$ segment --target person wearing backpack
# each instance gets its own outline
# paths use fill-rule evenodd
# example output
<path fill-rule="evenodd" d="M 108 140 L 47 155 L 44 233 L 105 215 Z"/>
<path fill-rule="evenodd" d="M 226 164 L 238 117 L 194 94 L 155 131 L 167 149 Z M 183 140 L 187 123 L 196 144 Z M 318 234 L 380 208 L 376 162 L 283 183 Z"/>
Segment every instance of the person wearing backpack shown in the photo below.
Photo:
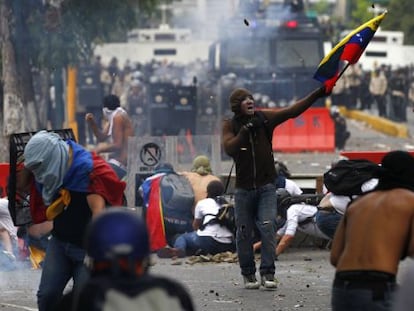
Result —
<path fill-rule="evenodd" d="M 323 210 L 316 215 L 316 223 L 322 232 L 332 239 L 340 220 L 344 214 L 348 205 L 359 196 L 374 189 L 378 183 L 377 172 L 378 164 L 364 159 L 352 160 L 342 159 L 332 164 L 331 168 L 323 174 L 324 187 L 327 192 L 325 199 L 321 201 L 320 206 L 324 207 Z"/>
<path fill-rule="evenodd" d="M 234 252 L 235 248 L 234 237 L 232 231 L 227 227 L 220 223 L 217 218 L 221 207 L 219 199 L 224 193 L 224 184 L 220 181 L 211 181 L 207 187 L 207 198 L 199 201 L 195 208 L 193 226 L 194 231 L 183 234 L 177 237 L 173 247 L 160 249 L 157 253 L 160 258 L 183 257 L 198 254 L 209 254 L 214 255 L 218 253 L 229 251 Z"/>
<path fill-rule="evenodd" d="M 80 290 L 73 290 L 64 295 L 54 310 L 59 311 L 92 311 L 115 310 L 127 311 L 131 310 L 178 311 L 191 311 L 195 310 L 191 296 L 185 287 L 176 281 L 166 277 L 152 275 L 149 270 L 150 262 L 150 253 L 149 237 L 144 220 L 134 211 L 122 207 L 120 208 L 108 208 L 94 219 L 88 227 L 84 241 L 87 254 L 86 265 L 90 271 L 91 277 Z"/>
<path fill-rule="evenodd" d="M 253 232 L 256 226 L 260 234 L 262 242 L 260 270 L 261 284 L 267 289 L 275 289 L 277 286 L 274 278 L 275 272 L 275 218 L 277 206 L 276 197 L 276 187 L 274 183 L 276 176 L 272 146 L 273 132 L 275 127 L 290 119 L 298 116 L 306 110 L 319 99 L 328 95 L 324 86 L 315 90 L 289 107 L 268 111 L 256 111 L 254 98 L 249 90 L 241 88 L 235 89 L 230 96 L 229 101 L 231 110 L 234 114 L 233 119 L 224 119 L 222 127 L 222 141 L 225 152 L 234 159 L 236 170 L 235 195 L 235 212 L 237 229 L 236 238 L 237 249 L 240 267 L 246 289 L 258 289 L 260 285 L 256 278 L 256 266 L 253 248 Z"/>
<path fill-rule="evenodd" d="M 143 214 L 146 220 L 150 237 L 150 245 L 151 251 L 157 251 L 162 248 L 173 245 L 177 236 L 183 233 L 192 231 L 194 193 L 190 183 L 186 177 L 178 174 L 170 163 L 161 163 L 156 166 L 152 175 L 146 178 L 139 188 L 139 191 L 143 199 Z"/>

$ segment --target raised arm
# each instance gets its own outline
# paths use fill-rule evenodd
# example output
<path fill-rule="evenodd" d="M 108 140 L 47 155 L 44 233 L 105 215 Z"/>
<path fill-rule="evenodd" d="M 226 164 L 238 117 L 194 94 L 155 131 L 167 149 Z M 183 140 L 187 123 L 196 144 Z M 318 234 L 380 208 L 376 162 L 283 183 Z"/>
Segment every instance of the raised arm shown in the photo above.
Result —
<path fill-rule="evenodd" d="M 269 121 L 270 125 L 272 128 L 281 123 L 289 119 L 297 117 L 305 111 L 320 98 L 324 97 L 328 95 L 325 91 L 325 86 L 318 88 L 313 91 L 306 96 L 296 102 L 290 106 L 272 111 L 266 111 L 265 114 Z"/>
<path fill-rule="evenodd" d="M 106 144 L 98 146 L 96 150 L 94 150 L 98 153 L 107 152 L 113 152 L 121 150 L 123 146 L 124 133 L 123 116 L 120 114 L 116 114 L 113 119 L 112 136 L 112 142 L 109 142 Z"/>
<path fill-rule="evenodd" d="M 90 128 L 91 128 L 95 136 L 99 142 L 102 142 L 106 140 L 108 136 L 107 136 L 109 129 L 109 124 L 108 122 L 102 130 L 100 130 L 92 113 L 87 113 L 85 116 L 85 120 Z"/>

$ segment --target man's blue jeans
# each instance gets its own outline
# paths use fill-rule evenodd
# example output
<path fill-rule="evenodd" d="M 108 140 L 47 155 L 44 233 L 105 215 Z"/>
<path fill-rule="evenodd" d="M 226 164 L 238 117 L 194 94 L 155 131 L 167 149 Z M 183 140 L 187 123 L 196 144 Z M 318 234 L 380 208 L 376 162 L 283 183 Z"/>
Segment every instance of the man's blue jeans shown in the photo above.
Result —
<path fill-rule="evenodd" d="M 88 280 L 89 276 L 88 270 L 84 264 L 85 250 L 73 244 L 69 243 L 63 242 L 54 237 L 52 237 L 49 241 L 43 266 L 39 288 L 37 293 L 38 305 L 39 311 L 45 311 L 54 310 L 54 306 L 61 299 L 64 289 L 71 278 L 73 278 L 74 284 L 74 290 L 76 290 Z"/>
<path fill-rule="evenodd" d="M 179 235 L 175 241 L 174 248 L 185 250 L 186 255 L 193 255 L 197 253 L 204 254 L 209 254 L 214 255 L 218 253 L 229 251 L 235 251 L 234 243 L 221 243 L 217 241 L 213 238 L 208 236 L 200 236 L 194 231 Z"/>
<path fill-rule="evenodd" d="M 255 225 L 260 233 L 260 238 L 262 242 L 261 249 L 261 254 L 260 275 L 269 274 L 275 275 L 275 266 L 274 262 L 276 258 L 275 251 L 276 240 L 275 239 L 275 220 L 277 212 L 277 199 L 275 186 L 272 184 L 267 184 L 259 188 L 248 190 L 237 188 L 235 192 L 235 215 L 237 228 L 236 237 L 236 243 L 240 267 L 242 275 L 248 275 L 255 274 L 256 268 L 253 248 Z"/>
<path fill-rule="evenodd" d="M 394 297 L 394 290 L 390 287 L 389 291 L 385 291 L 383 299 L 377 300 L 373 299 L 373 291 L 368 289 L 347 289 L 346 287 L 338 288 L 333 286 L 331 300 L 332 310 L 337 311 L 348 311 L 352 310 L 359 311 L 367 310 L 386 311 L 392 310 L 392 306 Z"/>
<path fill-rule="evenodd" d="M 318 211 L 315 218 L 316 219 L 316 223 L 319 229 L 326 235 L 332 239 L 335 233 L 337 227 L 342 217 L 342 215 L 336 212 Z"/>

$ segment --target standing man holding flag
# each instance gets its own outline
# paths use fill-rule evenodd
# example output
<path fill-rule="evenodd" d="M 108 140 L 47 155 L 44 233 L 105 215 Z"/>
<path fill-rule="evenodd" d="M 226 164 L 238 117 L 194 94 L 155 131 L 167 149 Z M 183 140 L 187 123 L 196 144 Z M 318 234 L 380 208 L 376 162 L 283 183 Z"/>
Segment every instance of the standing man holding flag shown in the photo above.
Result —
<path fill-rule="evenodd" d="M 277 208 L 276 189 L 274 182 L 276 178 L 276 172 L 273 155 L 272 138 L 275 127 L 290 119 L 298 116 L 308 109 L 318 99 L 328 95 L 324 87 L 320 87 L 290 106 L 276 110 L 263 112 L 255 110 L 255 102 L 250 91 L 243 88 L 238 88 L 233 91 L 229 99 L 231 110 L 234 114 L 233 118 L 224 120 L 222 130 L 222 139 L 225 152 L 232 157 L 235 163 L 236 171 L 235 200 L 236 238 L 236 244 L 240 267 L 246 289 L 258 289 L 260 285 L 256 278 L 256 269 L 253 246 L 253 234 L 256 227 L 260 233 L 261 243 L 261 260 L 260 267 L 261 285 L 266 289 L 273 289 L 277 287 L 274 277 L 275 271 L 275 256 L 276 238 L 275 217 Z"/>
<path fill-rule="evenodd" d="M 234 159 L 236 170 L 235 199 L 236 237 L 236 244 L 240 267 L 246 289 L 258 289 L 260 285 L 256 278 L 256 268 L 253 247 L 253 234 L 255 227 L 259 230 L 262 243 L 260 268 L 261 284 L 265 289 L 273 289 L 277 287 L 274 277 L 275 271 L 275 249 L 276 243 L 275 236 L 276 194 L 274 182 L 276 175 L 273 156 L 272 140 L 275 127 L 290 119 L 298 116 L 305 111 L 318 99 L 330 94 L 336 82 L 346 68 L 339 73 L 339 64 L 340 60 L 356 63 L 377 29 L 385 14 L 384 13 L 358 28 L 338 44 L 320 64 L 314 78 L 322 82 L 325 86 L 315 90 L 289 107 L 282 108 L 275 111 L 260 112 L 255 110 L 255 102 L 252 94 L 249 90 L 242 88 L 235 89 L 231 94 L 229 100 L 231 110 L 234 114 L 233 118 L 224 120 L 222 128 L 222 139 L 225 152 Z"/>

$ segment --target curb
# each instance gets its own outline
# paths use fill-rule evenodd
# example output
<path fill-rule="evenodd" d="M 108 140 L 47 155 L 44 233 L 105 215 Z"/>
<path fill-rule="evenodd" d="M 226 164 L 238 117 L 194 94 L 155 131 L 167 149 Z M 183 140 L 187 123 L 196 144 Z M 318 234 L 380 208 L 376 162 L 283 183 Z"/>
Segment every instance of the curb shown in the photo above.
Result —
<path fill-rule="evenodd" d="M 357 110 L 348 110 L 344 107 L 341 107 L 341 112 L 345 117 L 353 119 L 364 122 L 368 124 L 374 129 L 385 134 L 401 138 L 409 138 L 409 131 L 407 126 L 403 124 L 394 122 L 382 117 L 376 116 Z"/>

